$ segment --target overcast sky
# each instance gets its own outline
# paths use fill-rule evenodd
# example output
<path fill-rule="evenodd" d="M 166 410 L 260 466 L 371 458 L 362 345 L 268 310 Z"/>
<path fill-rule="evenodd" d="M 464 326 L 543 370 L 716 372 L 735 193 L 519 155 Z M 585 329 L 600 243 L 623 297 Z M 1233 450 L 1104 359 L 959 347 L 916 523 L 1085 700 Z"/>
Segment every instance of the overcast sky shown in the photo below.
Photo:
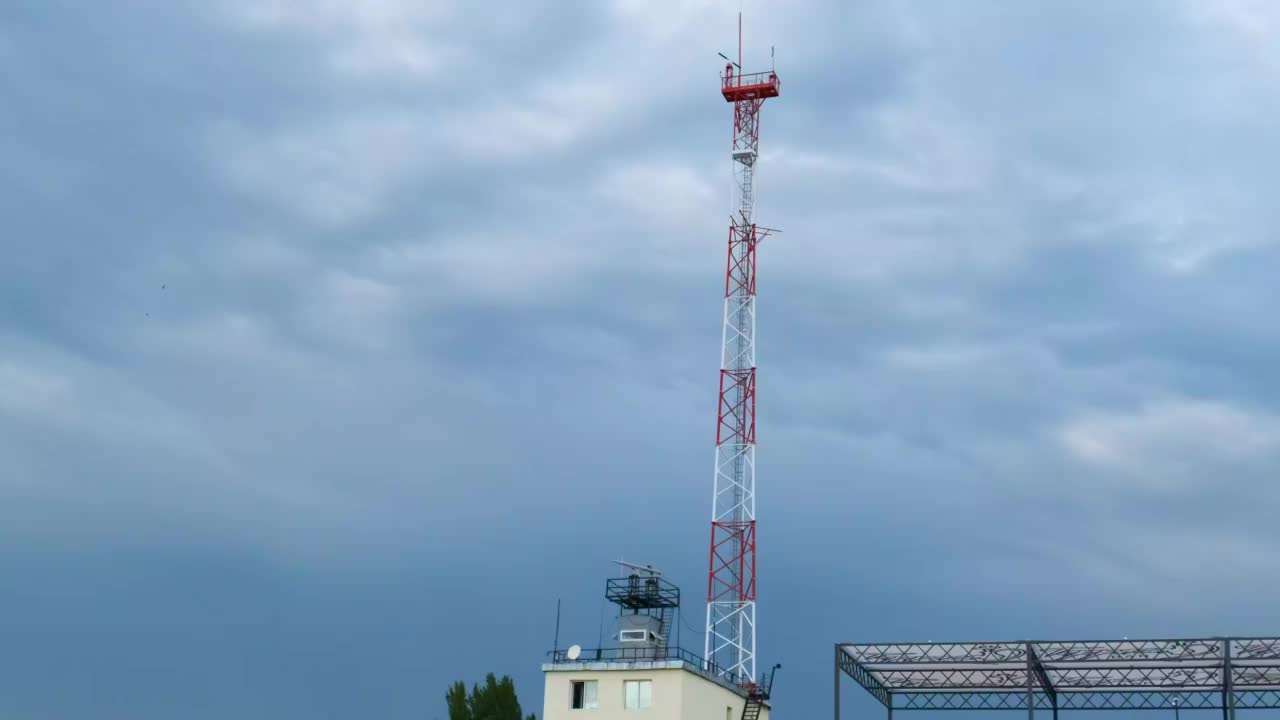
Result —
<path fill-rule="evenodd" d="M 446 684 L 509 672 L 528 710 L 542 711 L 540 663 L 552 645 L 556 599 L 565 602 L 561 643 L 596 644 L 610 559 L 658 563 L 685 589 L 684 645 L 701 649 L 732 108 L 718 95 L 719 52 L 735 49 L 734 0 L 446 3 L 429 0 L 224 0 L 220 2 L 9 0 L 0 6 L 0 712 L 6 720 L 210 718 L 444 718 Z M 746 3 L 746 69 L 765 69 L 774 44 L 784 93 L 764 108 L 758 218 L 785 231 L 761 248 L 759 297 L 759 647 L 761 663 L 783 662 L 775 699 L 779 719 L 829 713 L 832 642 L 1276 633 L 1280 445 L 1278 167 L 1280 163 L 1280 4 L 1267 0 L 1048 1 L 752 0 Z"/>

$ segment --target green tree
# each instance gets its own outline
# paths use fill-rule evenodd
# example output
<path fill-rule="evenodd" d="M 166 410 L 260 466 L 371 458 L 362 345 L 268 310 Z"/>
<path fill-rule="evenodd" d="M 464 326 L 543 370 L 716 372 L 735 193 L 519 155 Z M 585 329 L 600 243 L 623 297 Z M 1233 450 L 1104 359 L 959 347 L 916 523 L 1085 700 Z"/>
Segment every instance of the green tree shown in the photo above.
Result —
<path fill-rule="evenodd" d="M 472 718 L 465 684 L 459 681 L 450 687 L 446 695 L 449 720 L 472 720 Z"/>
<path fill-rule="evenodd" d="M 493 673 L 488 673 L 483 685 L 475 684 L 468 696 L 464 683 L 460 681 L 450 686 L 446 694 L 449 720 L 536 720 L 535 714 L 523 715 L 512 681 L 507 675 L 498 680 Z"/>

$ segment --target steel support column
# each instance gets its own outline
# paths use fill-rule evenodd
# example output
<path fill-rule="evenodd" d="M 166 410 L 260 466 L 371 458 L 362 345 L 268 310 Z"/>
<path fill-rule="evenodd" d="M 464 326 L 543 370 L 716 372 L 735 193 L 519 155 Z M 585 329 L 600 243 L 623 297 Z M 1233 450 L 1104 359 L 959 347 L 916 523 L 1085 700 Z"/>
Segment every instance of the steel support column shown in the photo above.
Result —
<path fill-rule="evenodd" d="M 1033 656 L 1033 652 L 1030 643 L 1025 644 L 1026 656 L 1026 701 L 1028 720 L 1034 720 L 1035 703 L 1034 698 L 1034 687 L 1035 677 Z"/>
<path fill-rule="evenodd" d="M 1028 657 L 1031 663 L 1035 673 L 1035 679 L 1039 683 L 1050 700 L 1052 710 L 1053 720 L 1058 720 L 1058 711 L 1059 709 L 1057 692 L 1045 668 L 1031 646 L 1028 644 Z"/>
<path fill-rule="evenodd" d="M 1231 660 L 1231 639 L 1222 640 L 1223 648 L 1223 681 L 1222 700 L 1223 720 L 1235 720 L 1234 694 L 1233 671 Z"/>
<path fill-rule="evenodd" d="M 839 644 L 835 644 L 835 655 L 833 659 L 834 677 L 834 715 L 833 713 L 834 720 L 840 720 L 840 680 L 841 670 L 840 655 L 842 651 Z"/>

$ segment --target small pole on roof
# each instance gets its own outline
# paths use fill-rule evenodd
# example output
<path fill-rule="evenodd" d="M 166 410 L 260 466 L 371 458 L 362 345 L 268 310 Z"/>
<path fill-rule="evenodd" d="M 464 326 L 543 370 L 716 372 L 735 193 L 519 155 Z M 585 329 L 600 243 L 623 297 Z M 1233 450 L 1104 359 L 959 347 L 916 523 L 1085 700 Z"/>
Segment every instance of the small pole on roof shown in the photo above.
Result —
<path fill-rule="evenodd" d="M 555 627 L 555 637 L 553 647 L 553 662 L 555 662 L 558 654 L 558 640 L 560 628 L 561 612 L 561 599 L 557 598 L 556 620 Z"/>

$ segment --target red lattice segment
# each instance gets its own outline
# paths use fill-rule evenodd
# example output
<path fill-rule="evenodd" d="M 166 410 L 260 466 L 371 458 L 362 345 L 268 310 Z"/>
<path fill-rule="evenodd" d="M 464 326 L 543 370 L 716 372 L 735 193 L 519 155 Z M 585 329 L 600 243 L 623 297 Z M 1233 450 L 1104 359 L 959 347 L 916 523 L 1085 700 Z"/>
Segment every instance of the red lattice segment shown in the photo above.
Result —
<path fill-rule="evenodd" d="M 729 231 L 725 291 L 725 297 L 748 295 L 756 295 L 756 251 L 758 239 L 756 224 L 741 227 L 731 224 Z"/>
<path fill-rule="evenodd" d="M 731 444 L 740 445 L 755 444 L 756 384 L 756 371 L 754 367 L 738 370 L 721 370 L 720 375 L 719 406 L 719 415 L 717 431 L 717 445 Z"/>
<path fill-rule="evenodd" d="M 712 523 L 708 602 L 739 602 L 756 600 L 756 522 L 752 521 L 728 521 Z"/>

